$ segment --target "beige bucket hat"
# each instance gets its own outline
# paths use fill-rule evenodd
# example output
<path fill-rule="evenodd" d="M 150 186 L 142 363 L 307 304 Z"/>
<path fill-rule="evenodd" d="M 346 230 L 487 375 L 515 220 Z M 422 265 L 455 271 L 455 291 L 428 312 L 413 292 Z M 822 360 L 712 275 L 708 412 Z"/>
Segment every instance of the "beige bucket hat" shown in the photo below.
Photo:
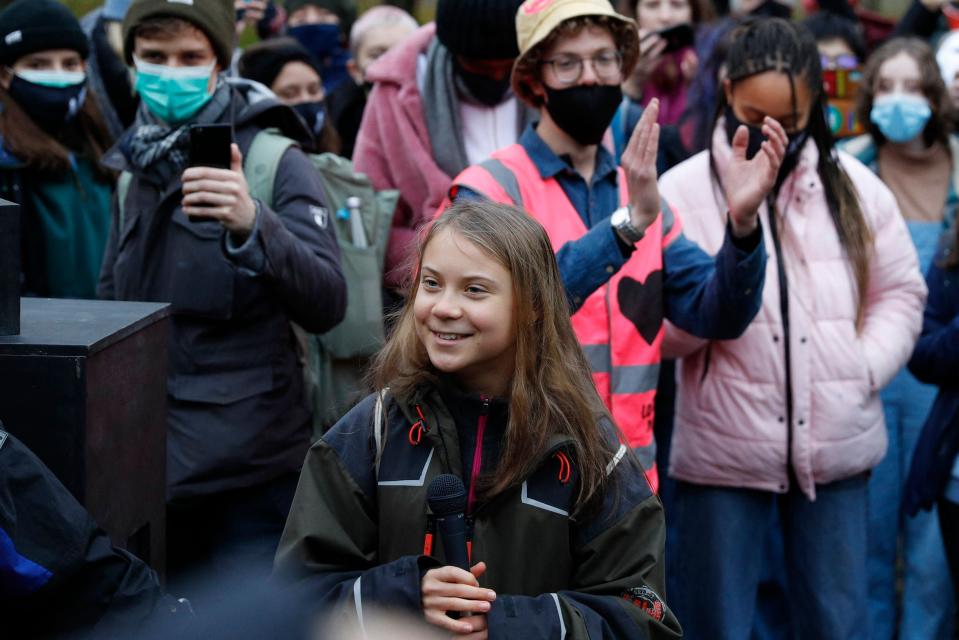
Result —
<path fill-rule="evenodd" d="M 585 16 L 606 16 L 630 26 L 628 38 L 619 44 L 622 50 L 624 76 L 629 76 L 639 59 L 639 39 L 638 28 L 635 21 L 616 12 L 608 0 L 526 0 L 519 8 L 516 15 L 516 26 L 519 56 L 514 64 L 511 83 L 515 94 L 526 101 L 534 101 L 529 88 L 517 81 L 517 69 L 530 51 L 546 39 L 552 31 L 565 21 L 573 18 Z"/>

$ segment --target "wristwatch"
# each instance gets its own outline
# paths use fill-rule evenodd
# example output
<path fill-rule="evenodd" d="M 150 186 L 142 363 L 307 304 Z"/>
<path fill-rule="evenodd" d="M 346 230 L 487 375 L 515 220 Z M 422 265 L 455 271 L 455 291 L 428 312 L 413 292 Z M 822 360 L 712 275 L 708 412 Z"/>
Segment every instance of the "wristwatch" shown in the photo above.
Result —
<path fill-rule="evenodd" d="M 631 221 L 630 211 L 628 206 L 623 206 L 613 212 L 610 219 L 611 225 L 614 230 L 625 243 L 629 245 L 634 245 L 640 241 L 644 236 L 644 232 L 636 228 Z"/>

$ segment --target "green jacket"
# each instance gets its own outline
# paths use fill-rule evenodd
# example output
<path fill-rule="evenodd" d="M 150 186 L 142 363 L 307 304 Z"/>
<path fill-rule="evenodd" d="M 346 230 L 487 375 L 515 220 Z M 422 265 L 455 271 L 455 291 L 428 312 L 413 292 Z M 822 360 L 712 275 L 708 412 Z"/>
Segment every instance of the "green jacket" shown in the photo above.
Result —
<path fill-rule="evenodd" d="M 469 516 L 472 523 L 472 562 L 486 561 L 488 568 L 480 583 L 498 593 L 488 617 L 489 638 L 680 638 L 680 625 L 664 601 L 664 517 L 659 499 L 652 493 L 638 463 L 616 442 L 609 466 L 612 489 L 590 518 L 570 518 L 577 480 L 575 459 L 570 473 L 563 477 L 559 451 L 572 458 L 570 440 L 555 435 L 524 482 L 477 506 Z M 380 450 L 374 435 L 375 394 L 357 405 L 310 449 L 275 561 L 275 572 L 282 577 L 310 582 L 321 606 L 339 606 L 342 612 L 362 620 L 364 608 L 386 607 L 421 612 L 420 580 L 426 569 L 444 564 L 441 540 L 433 545 L 432 558 L 422 555 L 428 519 L 426 495 L 430 481 L 442 472 L 464 476 L 463 462 L 473 455 L 459 448 L 471 431 L 456 423 L 437 390 L 427 388 L 408 400 L 386 399 Z M 421 410 L 426 425 L 419 444 L 413 445 L 409 433 L 418 420 Z"/>

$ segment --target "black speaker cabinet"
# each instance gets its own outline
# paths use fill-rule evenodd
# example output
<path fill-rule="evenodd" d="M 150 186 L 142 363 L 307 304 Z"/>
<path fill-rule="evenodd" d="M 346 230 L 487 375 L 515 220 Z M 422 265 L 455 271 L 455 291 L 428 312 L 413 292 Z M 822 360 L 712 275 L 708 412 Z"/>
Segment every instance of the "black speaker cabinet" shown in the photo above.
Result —
<path fill-rule="evenodd" d="M 166 377 L 168 352 L 169 306 L 151 303 L 23 298 L 21 303 L 21 335 L 0 337 L 0 418 L 8 431 L 25 443 L 49 467 L 119 545 L 148 562 L 163 576 L 165 564 Z"/>

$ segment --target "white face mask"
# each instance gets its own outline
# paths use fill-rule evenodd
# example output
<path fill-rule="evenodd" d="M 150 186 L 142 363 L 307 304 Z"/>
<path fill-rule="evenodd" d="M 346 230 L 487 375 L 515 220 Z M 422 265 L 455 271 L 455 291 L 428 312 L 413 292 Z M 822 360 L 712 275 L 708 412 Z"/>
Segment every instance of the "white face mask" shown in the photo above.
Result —
<path fill-rule="evenodd" d="M 164 79 L 177 80 L 192 80 L 210 77 L 216 64 L 216 59 L 206 66 L 181 66 L 175 67 L 151 63 L 142 60 L 135 56 L 133 58 L 137 72 L 152 75 L 158 76 Z"/>
<path fill-rule="evenodd" d="M 38 70 L 22 70 L 14 72 L 16 76 L 25 81 L 35 84 L 50 87 L 57 87 L 59 88 L 78 85 L 84 83 L 86 79 L 86 73 L 82 71 Z"/>

